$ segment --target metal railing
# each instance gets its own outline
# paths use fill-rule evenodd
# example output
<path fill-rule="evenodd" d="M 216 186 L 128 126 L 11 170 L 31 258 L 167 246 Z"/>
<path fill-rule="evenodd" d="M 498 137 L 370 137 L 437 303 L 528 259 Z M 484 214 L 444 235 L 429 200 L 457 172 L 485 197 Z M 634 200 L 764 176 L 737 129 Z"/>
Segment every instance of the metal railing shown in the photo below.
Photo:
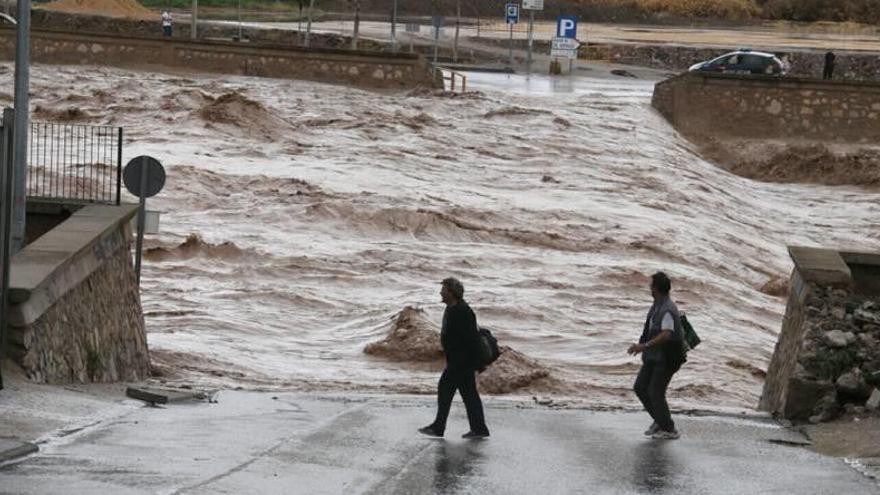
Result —
<path fill-rule="evenodd" d="M 448 88 L 450 91 L 455 92 L 458 86 L 459 92 L 466 92 L 467 82 L 467 76 L 456 71 L 441 67 L 437 67 L 436 70 L 444 82 L 444 90 Z M 461 82 L 457 86 L 456 83 L 457 80 Z M 448 80 L 450 84 L 447 87 L 446 83 Z"/>
<path fill-rule="evenodd" d="M 27 197 L 46 199 L 59 199 L 87 203 L 120 204 L 123 130 L 119 127 L 33 122 L 30 126 L 27 183 Z"/>

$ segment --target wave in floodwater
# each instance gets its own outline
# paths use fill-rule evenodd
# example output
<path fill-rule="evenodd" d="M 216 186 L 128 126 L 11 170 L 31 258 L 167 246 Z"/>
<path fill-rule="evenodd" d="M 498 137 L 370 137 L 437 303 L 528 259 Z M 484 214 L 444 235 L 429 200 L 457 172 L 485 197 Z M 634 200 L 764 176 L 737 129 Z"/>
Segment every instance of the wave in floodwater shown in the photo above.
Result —
<path fill-rule="evenodd" d="M 97 68 L 35 66 L 32 76 L 34 100 L 47 118 L 126 126 L 125 160 L 143 153 L 158 157 L 168 169 L 167 188 L 148 205 L 162 212 L 161 234 L 147 239 L 142 296 L 156 378 L 169 383 L 271 389 L 433 392 L 440 367 L 436 332 L 442 314 L 438 281 L 449 275 L 460 277 L 481 324 L 491 327 L 509 353 L 480 383 L 488 393 L 573 397 L 603 404 L 633 404 L 629 390 L 640 362 L 624 352 L 638 336 L 650 298 L 647 288 L 650 273 L 664 269 L 674 280 L 674 296 L 705 341 L 672 383 L 672 401 L 702 407 L 755 406 L 784 312 L 785 283 L 791 268 L 786 245 L 819 245 L 871 250 L 880 249 L 880 208 L 876 189 L 758 182 L 735 176 L 705 161 L 650 107 L 651 81 L 576 77 L 566 81 L 503 75 L 472 74 L 467 96 L 432 90 L 385 93 L 307 82 L 237 77 L 175 76 Z M 11 85 L 12 70 L 0 74 Z"/>

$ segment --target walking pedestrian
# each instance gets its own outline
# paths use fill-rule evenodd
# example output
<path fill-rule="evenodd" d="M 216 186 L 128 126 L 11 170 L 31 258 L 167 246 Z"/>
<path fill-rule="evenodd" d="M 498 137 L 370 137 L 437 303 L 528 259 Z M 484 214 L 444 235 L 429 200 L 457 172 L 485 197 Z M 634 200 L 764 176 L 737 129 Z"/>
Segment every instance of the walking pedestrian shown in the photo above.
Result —
<path fill-rule="evenodd" d="M 489 437 L 489 431 L 486 425 L 482 403 L 476 385 L 476 377 L 479 355 L 479 337 L 476 317 L 470 306 L 463 300 L 464 290 L 463 284 L 455 278 L 447 278 L 442 281 L 440 294 L 442 300 L 446 305 L 441 326 L 441 344 L 446 358 L 446 367 L 439 378 L 437 399 L 438 407 L 434 422 L 418 430 L 422 434 L 435 437 L 443 437 L 452 401 L 457 390 L 464 402 L 471 431 L 464 434 L 461 438 L 474 439 Z"/>
<path fill-rule="evenodd" d="M 828 51 L 825 55 L 825 59 L 823 73 L 823 79 L 828 80 L 833 79 L 833 74 L 835 67 L 836 55 L 832 51 Z"/>
<path fill-rule="evenodd" d="M 171 12 L 167 10 L 164 10 L 161 15 L 163 34 L 166 37 L 172 37 L 172 29 L 173 21 Z"/>
<path fill-rule="evenodd" d="M 675 439 L 680 436 L 674 425 L 666 398 L 666 391 L 673 375 L 678 371 L 684 360 L 682 323 L 678 309 L 671 299 L 671 281 L 665 273 L 657 272 L 651 278 L 650 288 L 653 299 L 653 303 L 648 313 L 639 343 L 630 346 L 628 352 L 633 355 L 642 353 L 642 364 L 633 389 L 654 422 L 645 433 L 655 439 Z"/>

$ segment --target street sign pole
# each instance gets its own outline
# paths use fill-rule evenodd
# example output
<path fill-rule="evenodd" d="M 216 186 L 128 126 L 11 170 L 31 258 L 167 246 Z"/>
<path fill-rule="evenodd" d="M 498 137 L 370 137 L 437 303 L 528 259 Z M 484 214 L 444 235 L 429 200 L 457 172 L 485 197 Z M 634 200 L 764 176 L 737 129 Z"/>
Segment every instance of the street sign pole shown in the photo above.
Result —
<path fill-rule="evenodd" d="M 139 156 L 130 160 L 123 170 L 123 181 L 127 190 L 140 198 L 137 222 L 137 231 L 135 269 L 138 285 L 140 285 L 143 244 L 143 239 L 146 222 L 146 198 L 151 197 L 159 193 L 164 186 L 167 174 L 159 161 L 149 156 Z"/>
<path fill-rule="evenodd" d="M 513 28 L 514 24 L 513 23 L 509 23 L 509 65 L 512 67 L 514 63 L 513 52 Z"/>
<path fill-rule="evenodd" d="M 512 68 L 514 62 L 513 55 L 513 26 L 518 23 L 520 10 L 518 4 L 512 3 L 508 3 L 505 7 L 505 20 L 509 27 L 509 64 Z"/>
<path fill-rule="evenodd" d="M 530 75 L 531 71 L 532 61 L 533 39 L 534 10 L 529 10 L 528 40 L 527 65 L 527 71 Z"/>
<path fill-rule="evenodd" d="M 140 286 L 141 274 L 141 266 L 143 243 L 145 225 L 147 188 L 149 179 L 150 168 L 148 164 L 147 156 L 141 157 L 141 165 L 140 202 L 140 207 L 138 212 L 137 227 L 136 256 L 136 264 L 135 268 L 138 286 Z"/>

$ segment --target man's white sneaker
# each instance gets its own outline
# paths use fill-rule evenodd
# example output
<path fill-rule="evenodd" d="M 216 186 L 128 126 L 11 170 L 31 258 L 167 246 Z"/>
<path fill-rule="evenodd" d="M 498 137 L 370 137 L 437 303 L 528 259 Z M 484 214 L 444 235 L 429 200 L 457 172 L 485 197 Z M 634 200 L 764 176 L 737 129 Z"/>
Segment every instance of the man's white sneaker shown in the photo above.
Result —
<path fill-rule="evenodd" d="M 660 430 L 656 432 L 651 436 L 652 439 L 663 440 L 671 440 L 678 439 L 680 436 L 676 430 L 670 431 Z"/>
<path fill-rule="evenodd" d="M 659 425 L 655 422 L 644 432 L 644 435 L 649 436 L 651 436 L 660 431 L 660 429 Z"/>

